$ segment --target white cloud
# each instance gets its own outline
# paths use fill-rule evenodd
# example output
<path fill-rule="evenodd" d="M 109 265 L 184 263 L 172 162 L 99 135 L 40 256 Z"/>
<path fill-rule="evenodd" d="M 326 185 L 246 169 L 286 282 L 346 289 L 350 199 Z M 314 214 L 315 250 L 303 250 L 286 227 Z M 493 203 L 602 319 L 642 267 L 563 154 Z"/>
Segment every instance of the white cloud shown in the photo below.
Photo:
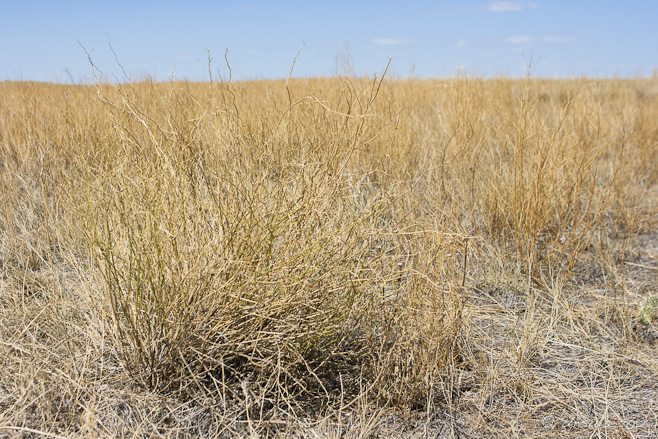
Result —
<path fill-rule="evenodd" d="M 459 40 L 457 41 L 449 47 L 452 49 L 462 48 L 467 46 L 467 42 L 464 40 Z"/>
<path fill-rule="evenodd" d="M 505 39 L 506 42 L 513 44 L 522 44 L 534 42 L 557 43 L 567 43 L 575 41 L 574 37 L 563 35 L 546 35 L 541 37 L 527 36 L 512 36 Z"/>
<path fill-rule="evenodd" d="M 560 35 L 547 35 L 542 38 L 542 41 L 550 43 L 566 43 L 575 41 L 575 38 L 570 36 Z"/>
<path fill-rule="evenodd" d="M 508 38 L 504 41 L 515 44 L 519 44 L 531 42 L 535 40 L 535 38 L 534 37 L 526 36 L 513 36 Z"/>
<path fill-rule="evenodd" d="M 372 43 L 382 45 L 390 45 L 409 44 L 413 41 L 409 39 L 399 39 L 379 38 L 375 38 L 371 40 Z"/>
<path fill-rule="evenodd" d="M 489 11 L 495 12 L 499 12 L 520 11 L 526 9 L 533 9 L 539 7 L 536 3 L 520 1 L 492 1 L 488 7 Z"/>

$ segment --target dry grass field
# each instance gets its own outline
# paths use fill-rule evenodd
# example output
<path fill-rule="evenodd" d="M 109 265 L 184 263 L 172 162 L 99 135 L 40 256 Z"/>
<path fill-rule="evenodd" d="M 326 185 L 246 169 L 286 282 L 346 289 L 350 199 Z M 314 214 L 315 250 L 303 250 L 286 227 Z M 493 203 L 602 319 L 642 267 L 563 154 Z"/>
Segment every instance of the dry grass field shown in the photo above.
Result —
<path fill-rule="evenodd" d="M 142 438 L 227 437 L 658 438 L 658 79 L 610 80 L 477 79 L 464 77 L 443 80 L 353 79 L 342 78 L 230 83 L 137 82 L 118 85 L 81 86 L 15 82 L 0 85 L 0 438 L 101 437 Z"/>

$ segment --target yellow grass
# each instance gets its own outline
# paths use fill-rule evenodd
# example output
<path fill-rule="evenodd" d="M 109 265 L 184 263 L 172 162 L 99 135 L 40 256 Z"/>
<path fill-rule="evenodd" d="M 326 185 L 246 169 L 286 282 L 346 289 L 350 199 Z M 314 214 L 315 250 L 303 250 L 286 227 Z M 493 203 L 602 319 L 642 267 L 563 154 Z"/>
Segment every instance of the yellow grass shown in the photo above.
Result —
<path fill-rule="evenodd" d="M 336 78 L 213 84 L 139 82 L 120 85 L 78 86 L 4 82 L 0 91 L 0 437 L 207 437 L 266 436 L 389 437 L 649 437 L 658 434 L 657 280 L 658 272 L 658 82 L 654 79 L 616 80 L 475 79 L 417 80 Z"/>

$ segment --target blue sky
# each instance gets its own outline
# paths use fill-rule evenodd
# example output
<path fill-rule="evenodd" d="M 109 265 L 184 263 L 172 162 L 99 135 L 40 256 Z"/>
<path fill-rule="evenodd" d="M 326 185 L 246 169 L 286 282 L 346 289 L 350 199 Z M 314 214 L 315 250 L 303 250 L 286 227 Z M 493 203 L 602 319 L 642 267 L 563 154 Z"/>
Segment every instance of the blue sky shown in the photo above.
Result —
<path fill-rule="evenodd" d="M 569 0 L 492 1 L 486 0 L 398 1 L 196 1 L 109 1 L 0 0 L 0 80 L 25 80 L 75 82 L 92 79 L 92 71 L 82 46 L 89 51 L 94 62 L 110 80 L 125 78 L 110 47 L 110 42 L 129 78 L 138 78 L 146 75 L 163 80 L 171 78 L 201 80 L 208 79 L 207 47 L 214 58 L 210 65 L 214 76 L 227 75 L 224 55 L 226 48 L 234 79 L 286 78 L 298 50 L 302 49 L 292 76 L 301 77 L 333 75 L 344 71 L 343 59 L 349 59 L 356 75 L 381 74 L 389 59 L 393 59 L 389 73 L 401 77 L 443 77 L 462 72 L 484 76 L 502 75 L 521 76 L 531 58 L 536 62 L 534 76 L 562 77 L 587 75 L 601 77 L 650 75 L 658 65 L 658 0 L 611 1 Z"/>

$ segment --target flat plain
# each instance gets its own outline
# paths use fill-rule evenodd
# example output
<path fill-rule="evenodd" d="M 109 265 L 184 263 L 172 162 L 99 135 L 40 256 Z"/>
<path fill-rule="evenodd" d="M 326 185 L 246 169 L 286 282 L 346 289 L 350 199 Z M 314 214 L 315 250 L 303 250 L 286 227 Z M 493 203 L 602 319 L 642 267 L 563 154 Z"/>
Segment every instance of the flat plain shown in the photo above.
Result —
<path fill-rule="evenodd" d="M 13 82 L 0 85 L 0 437 L 440 437 L 647 438 L 658 436 L 658 79 L 449 78 L 444 80 L 388 79 L 374 77 L 199 83 L 146 81 L 121 84 L 69 85 Z"/>

